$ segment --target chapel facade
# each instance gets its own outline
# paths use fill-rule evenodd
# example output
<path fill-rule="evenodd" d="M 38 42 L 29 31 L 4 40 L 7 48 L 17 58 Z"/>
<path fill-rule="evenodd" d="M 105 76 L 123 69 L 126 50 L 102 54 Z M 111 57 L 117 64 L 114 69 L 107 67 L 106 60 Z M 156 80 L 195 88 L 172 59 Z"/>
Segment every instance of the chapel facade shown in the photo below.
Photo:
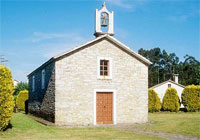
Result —
<path fill-rule="evenodd" d="M 91 125 L 108 124 L 131 123 L 145 123 L 148 119 L 148 66 L 152 63 L 113 37 L 114 35 L 114 12 L 109 12 L 104 2 L 101 10 L 96 10 L 95 17 L 95 32 L 94 34 L 96 38 L 84 44 L 58 55 L 53 57 L 28 75 L 29 83 L 29 112 L 41 116 L 48 120 L 53 122 L 57 125 Z"/>

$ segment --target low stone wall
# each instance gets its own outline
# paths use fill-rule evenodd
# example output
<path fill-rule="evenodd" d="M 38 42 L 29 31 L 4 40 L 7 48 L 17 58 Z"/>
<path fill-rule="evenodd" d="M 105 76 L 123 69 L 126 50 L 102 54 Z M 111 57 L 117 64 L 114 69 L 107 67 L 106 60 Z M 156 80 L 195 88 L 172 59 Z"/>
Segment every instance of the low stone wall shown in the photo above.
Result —
<path fill-rule="evenodd" d="M 39 102 L 31 102 L 33 103 L 29 103 L 28 106 L 29 113 L 34 114 L 38 116 L 42 113 L 40 113 L 41 111 L 40 112 L 41 107 L 41 103 Z"/>
<path fill-rule="evenodd" d="M 38 102 L 31 102 L 33 103 L 29 103 L 28 109 L 30 114 L 32 114 L 36 116 L 41 117 L 51 122 L 55 122 L 55 114 L 51 112 L 46 111 L 45 113 L 42 109 L 42 103 Z"/>

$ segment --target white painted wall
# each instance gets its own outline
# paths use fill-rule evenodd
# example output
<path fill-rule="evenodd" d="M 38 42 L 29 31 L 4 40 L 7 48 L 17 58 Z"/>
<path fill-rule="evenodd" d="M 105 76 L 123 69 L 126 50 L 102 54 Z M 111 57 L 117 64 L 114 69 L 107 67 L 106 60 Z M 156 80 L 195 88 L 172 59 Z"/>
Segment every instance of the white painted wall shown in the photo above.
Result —
<path fill-rule="evenodd" d="M 20 81 L 14 80 L 13 79 L 14 87 L 16 87 L 19 82 Z"/>
<path fill-rule="evenodd" d="M 108 11 L 105 5 L 104 4 L 101 10 L 96 9 L 96 11 L 95 16 L 96 14 L 95 21 L 95 33 L 103 33 L 101 29 L 101 13 L 105 13 L 104 12 L 108 14 L 108 19 L 109 17 L 108 23 L 109 21 L 108 26 L 108 32 L 106 33 L 113 34 L 114 34 L 114 13 L 113 11 L 111 12 Z"/>
<path fill-rule="evenodd" d="M 162 103 L 163 98 L 168 87 L 168 84 L 171 84 L 171 88 L 175 88 L 177 91 L 177 93 L 179 97 L 179 98 L 181 102 L 181 95 L 184 88 L 173 83 L 169 81 L 157 87 L 153 88 L 150 89 L 154 89 L 154 90 L 158 95 Z M 183 107 L 182 103 L 181 106 L 182 107 Z"/>

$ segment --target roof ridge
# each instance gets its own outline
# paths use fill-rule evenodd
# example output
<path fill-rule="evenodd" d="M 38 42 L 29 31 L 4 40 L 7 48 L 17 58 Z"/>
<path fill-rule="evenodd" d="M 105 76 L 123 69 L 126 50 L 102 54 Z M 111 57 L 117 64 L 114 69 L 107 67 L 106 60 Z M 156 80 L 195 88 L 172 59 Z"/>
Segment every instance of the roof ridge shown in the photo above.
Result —
<path fill-rule="evenodd" d="M 115 38 L 110 36 L 109 34 L 104 34 L 106 35 L 102 35 L 85 43 L 73 48 L 66 51 L 50 58 L 50 59 L 34 70 L 34 71 L 27 75 L 29 76 L 35 72 L 36 71 L 48 64 L 52 62 L 53 61 L 55 61 L 61 57 L 68 54 L 73 52 L 83 47 L 85 47 L 85 46 L 90 44 L 103 38 L 107 38 L 108 39 L 119 46 L 125 50 L 123 51 L 126 51 L 130 53 L 131 54 L 137 58 L 135 59 L 138 59 L 147 65 L 153 64 L 149 61 L 149 60 L 141 55 L 134 51 L 130 48 Z"/>
<path fill-rule="evenodd" d="M 53 56 L 52 58 L 56 59 L 57 58 L 70 52 L 77 49 L 82 47 L 88 44 L 90 44 L 90 43 L 100 39 L 108 35 L 106 34 L 101 36 L 100 36 L 85 43 L 78 45 L 77 46 L 63 52 L 58 54 L 58 55 Z"/>
<path fill-rule="evenodd" d="M 124 44 L 115 38 L 107 34 L 103 35 L 102 35 L 98 37 L 83 44 L 69 50 L 59 54 L 59 55 L 54 56 L 53 59 L 58 59 L 59 57 L 63 57 L 62 56 L 74 51 L 87 45 L 101 39 L 105 37 L 112 40 L 113 42 L 122 47 L 133 54 L 134 55 L 138 58 L 143 61 L 147 64 L 149 65 L 152 64 L 149 60 L 141 55 L 134 51 L 129 47 Z"/>
<path fill-rule="evenodd" d="M 164 84 L 168 82 L 170 82 L 179 86 L 183 87 L 184 89 L 185 86 L 175 82 L 170 79 L 168 80 L 167 80 L 161 83 L 159 83 L 149 88 L 149 89 L 154 88 L 155 88 Z"/>

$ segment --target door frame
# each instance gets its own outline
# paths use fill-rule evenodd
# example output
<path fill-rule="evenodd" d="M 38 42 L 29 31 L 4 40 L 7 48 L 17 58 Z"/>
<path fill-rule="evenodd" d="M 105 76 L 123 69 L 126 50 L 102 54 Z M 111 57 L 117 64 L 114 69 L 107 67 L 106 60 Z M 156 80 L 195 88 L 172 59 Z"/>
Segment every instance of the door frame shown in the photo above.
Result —
<path fill-rule="evenodd" d="M 96 94 L 98 94 L 98 92 L 112 92 L 113 94 L 113 106 L 112 104 L 113 108 L 112 111 L 113 109 L 112 115 L 113 113 L 112 117 L 113 115 L 112 121 L 113 119 L 113 124 L 117 124 L 116 119 L 116 90 L 112 89 L 95 89 L 94 92 L 94 97 L 93 95 L 94 99 L 93 100 L 94 104 L 93 108 L 94 112 L 93 110 L 94 115 L 92 116 L 94 116 L 93 119 L 94 120 L 93 124 L 96 125 L 97 125 L 96 120 L 96 113 L 97 115 L 96 108 Z"/>

